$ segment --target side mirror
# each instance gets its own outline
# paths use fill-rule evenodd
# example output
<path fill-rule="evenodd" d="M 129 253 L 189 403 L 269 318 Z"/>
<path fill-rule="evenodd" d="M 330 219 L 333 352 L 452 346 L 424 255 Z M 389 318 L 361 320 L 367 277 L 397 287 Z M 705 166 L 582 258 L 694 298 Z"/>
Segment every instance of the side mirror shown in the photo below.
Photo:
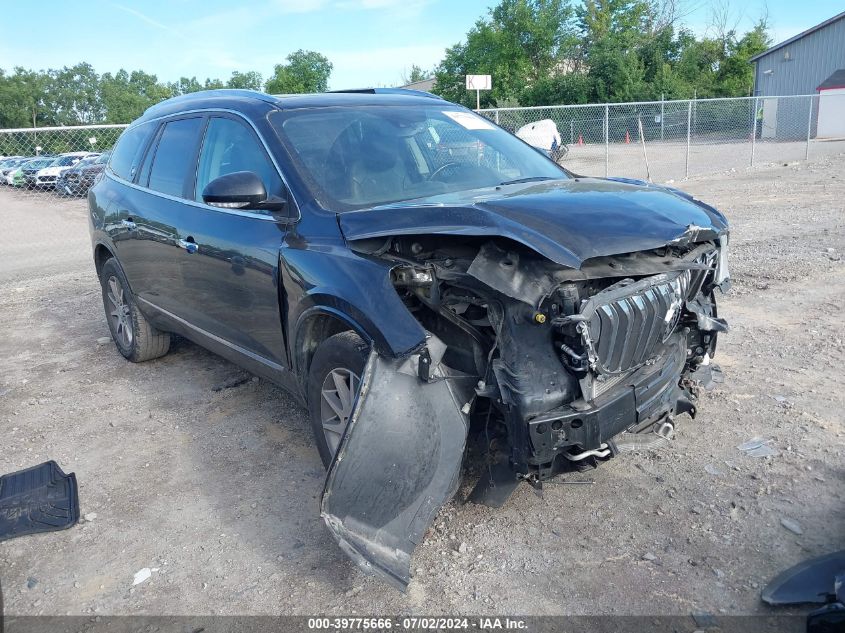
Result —
<path fill-rule="evenodd" d="M 209 205 L 224 208 L 242 209 L 246 210 L 253 209 L 276 211 L 286 207 L 286 200 L 274 196 L 269 198 L 262 180 L 252 171 L 239 171 L 220 176 L 207 184 L 202 193 L 203 201 Z"/>

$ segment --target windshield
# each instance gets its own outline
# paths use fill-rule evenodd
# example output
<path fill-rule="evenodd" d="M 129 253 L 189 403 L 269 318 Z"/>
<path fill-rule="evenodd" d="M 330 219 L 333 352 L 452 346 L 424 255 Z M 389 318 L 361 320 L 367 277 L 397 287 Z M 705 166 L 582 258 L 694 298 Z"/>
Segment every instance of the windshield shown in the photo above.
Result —
<path fill-rule="evenodd" d="M 95 163 L 100 156 L 90 156 L 85 158 L 84 158 L 78 162 L 75 166 L 75 168 L 81 168 Z"/>
<path fill-rule="evenodd" d="M 61 156 L 57 158 L 54 162 L 52 166 L 67 166 L 75 164 L 81 160 L 80 156 L 73 155 L 71 156 Z"/>
<path fill-rule="evenodd" d="M 43 168 L 49 166 L 54 162 L 55 158 L 51 157 L 41 159 L 31 160 L 27 162 L 22 166 L 27 169 L 38 169 Z"/>
<path fill-rule="evenodd" d="M 296 169 L 323 208 L 341 211 L 523 181 L 569 178 L 569 174 L 545 156 L 487 120 L 471 112 L 443 103 L 431 106 L 398 106 L 330 107 L 275 112 L 271 117 L 275 130 L 292 157 Z"/>

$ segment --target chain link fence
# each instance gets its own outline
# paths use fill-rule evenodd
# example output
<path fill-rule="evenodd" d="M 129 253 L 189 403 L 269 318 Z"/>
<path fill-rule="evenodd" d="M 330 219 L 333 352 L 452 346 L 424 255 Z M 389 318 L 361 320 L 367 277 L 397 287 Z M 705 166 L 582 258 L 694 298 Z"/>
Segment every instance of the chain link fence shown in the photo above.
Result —
<path fill-rule="evenodd" d="M 663 182 L 766 163 L 785 162 L 845 152 L 845 94 L 759 97 L 489 109 L 479 112 L 533 145 L 547 149 L 549 142 L 530 130 L 542 128 L 544 136 L 555 129 L 565 147 L 560 150 L 560 163 L 576 173 L 591 176 L 619 176 Z"/>
<path fill-rule="evenodd" d="M 79 197 L 85 196 L 97 173 L 103 169 L 110 150 L 114 145 L 126 125 L 89 126 L 0 129 L 0 188 L 26 193 L 37 192 Z"/>
<path fill-rule="evenodd" d="M 821 155 L 845 152 L 845 94 L 670 101 L 491 109 L 478 112 L 545 151 L 574 172 L 585 175 L 630 177 L 663 182 L 759 164 L 799 160 Z M 84 197 L 125 125 L 8 129 L 0 130 L 0 189 L 25 194 L 33 192 L 66 197 Z"/>

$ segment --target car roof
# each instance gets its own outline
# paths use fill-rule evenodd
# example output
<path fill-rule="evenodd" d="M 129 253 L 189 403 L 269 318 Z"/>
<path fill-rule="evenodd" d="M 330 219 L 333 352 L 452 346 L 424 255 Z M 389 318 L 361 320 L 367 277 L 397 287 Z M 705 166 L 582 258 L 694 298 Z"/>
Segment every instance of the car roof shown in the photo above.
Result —
<path fill-rule="evenodd" d="M 247 115 L 261 116 L 274 109 L 283 110 L 289 109 L 340 106 L 397 105 L 430 105 L 434 102 L 446 106 L 455 106 L 434 95 L 420 91 L 388 88 L 367 88 L 314 94 L 272 95 L 256 91 L 227 89 L 201 91 L 174 97 L 148 108 L 136 123 L 193 110 L 210 109 L 235 109 Z"/>

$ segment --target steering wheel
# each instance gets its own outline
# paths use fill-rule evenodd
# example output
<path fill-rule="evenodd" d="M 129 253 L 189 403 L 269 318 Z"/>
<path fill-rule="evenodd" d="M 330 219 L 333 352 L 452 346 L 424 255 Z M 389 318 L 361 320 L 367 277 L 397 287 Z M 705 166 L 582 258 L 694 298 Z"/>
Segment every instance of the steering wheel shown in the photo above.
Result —
<path fill-rule="evenodd" d="M 428 180 L 434 180 L 436 176 L 437 176 L 448 168 L 461 168 L 463 164 L 457 161 L 453 161 L 444 164 L 439 167 L 433 172 L 428 176 Z"/>

